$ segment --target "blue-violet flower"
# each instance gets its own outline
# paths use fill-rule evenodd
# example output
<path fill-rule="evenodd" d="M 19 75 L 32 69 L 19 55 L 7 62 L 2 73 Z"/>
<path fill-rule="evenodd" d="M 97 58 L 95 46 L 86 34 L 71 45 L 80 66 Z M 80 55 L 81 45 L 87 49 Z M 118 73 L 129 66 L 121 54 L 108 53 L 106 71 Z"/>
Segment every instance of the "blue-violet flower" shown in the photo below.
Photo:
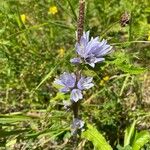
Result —
<path fill-rule="evenodd" d="M 84 130 L 83 126 L 84 128 L 85 122 L 80 119 L 76 118 L 74 118 L 71 128 L 72 128 L 72 135 L 73 135 L 77 134 L 77 130 L 80 129 L 81 129 L 82 132 Z"/>
<path fill-rule="evenodd" d="M 93 38 L 93 36 L 90 40 L 89 37 L 89 31 L 85 32 L 87 33 L 84 32 L 82 37 L 81 38 L 79 43 L 76 43 L 76 51 L 79 56 L 79 57 L 71 59 L 70 62 L 75 63 L 73 64 L 81 63 L 83 61 L 87 64 L 88 64 L 92 67 L 94 68 L 96 63 L 97 63 L 101 62 L 105 60 L 104 56 L 108 54 L 108 52 L 109 54 L 112 48 L 113 47 L 108 44 L 107 45 L 107 41 L 103 39 L 100 43 L 99 38 L 100 37 Z"/>
<path fill-rule="evenodd" d="M 90 88 L 94 86 L 94 84 L 92 82 L 93 78 L 91 77 L 85 77 L 81 76 L 79 80 L 77 81 L 76 75 L 73 73 L 68 73 L 64 72 L 58 79 L 55 79 L 54 83 L 59 85 L 61 86 L 60 91 L 60 92 L 65 93 L 71 92 L 71 94 L 70 99 L 75 102 L 76 102 L 81 99 L 83 98 L 82 91 Z"/>

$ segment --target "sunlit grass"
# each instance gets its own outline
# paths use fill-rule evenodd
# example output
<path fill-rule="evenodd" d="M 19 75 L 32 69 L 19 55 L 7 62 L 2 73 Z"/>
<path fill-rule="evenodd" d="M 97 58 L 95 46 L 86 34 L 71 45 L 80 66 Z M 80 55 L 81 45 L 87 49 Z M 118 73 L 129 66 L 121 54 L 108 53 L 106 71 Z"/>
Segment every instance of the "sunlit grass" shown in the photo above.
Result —
<path fill-rule="evenodd" d="M 72 118 L 72 114 L 64 109 L 63 104 L 63 100 L 68 100 L 69 96 L 58 93 L 53 83 L 55 77 L 67 70 L 72 71 L 76 68 L 68 63 L 75 50 L 78 4 L 78 0 L 54 1 L 24 1 L 14 0 L 8 1 L 2 0 L 0 7 L 0 100 L 0 149 L 15 149 L 25 147 L 24 149 L 49 149 L 53 146 L 53 149 L 73 149 L 72 143 L 69 141 L 71 137 L 70 126 Z M 114 149 L 118 140 L 123 145 L 122 137 L 124 136 L 124 130 L 133 120 L 138 118 L 137 128 L 147 130 L 149 127 L 149 108 L 150 104 L 142 97 L 143 92 L 148 93 L 148 88 L 141 90 L 145 83 L 149 83 L 149 79 L 145 80 L 143 75 L 149 73 L 150 61 L 149 63 L 150 55 L 149 50 L 150 46 L 149 33 L 150 30 L 148 5 L 150 5 L 146 0 L 142 3 L 135 1 L 119 0 L 109 1 L 89 0 L 86 4 L 86 9 L 85 30 L 91 30 L 91 36 L 98 36 L 101 38 L 106 38 L 113 47 L 113 52 L 104 64 L 96 65 L 96 70 L 90 70 L 86 65 L 84 74 L 93 76 L 96 86 L 84 95 L 85 98 L 80 108 L 81 114 L 85 121 L 95 126 L 97 130 L 104 134 L 106 138 Z M 131 13 L 132 22 L 124 27 L 120 27 L 120 16 L 126 11 Z M 77 144 L 81 149 L 93 150 L 93 146 L 90 142 L 80 139 Z M 139 81 L 139 77 L 144 79 Z M 147 149 L 150 147 L 147 144 Z"/>

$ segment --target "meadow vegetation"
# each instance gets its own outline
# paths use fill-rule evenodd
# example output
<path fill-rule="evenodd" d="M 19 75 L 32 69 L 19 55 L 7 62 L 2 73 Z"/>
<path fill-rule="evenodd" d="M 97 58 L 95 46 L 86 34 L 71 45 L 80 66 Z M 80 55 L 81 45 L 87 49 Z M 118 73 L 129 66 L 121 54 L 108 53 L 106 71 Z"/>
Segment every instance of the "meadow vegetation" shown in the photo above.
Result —
<path fill-rule="evenodd" d="M 0 150 L 70 150 L 74 149 L 81 150 L 90 150 L 94 149 L 103 150 L 150 150 L 150 71 L 150 0 L 86 0 L 85 21 L 84 27 L 85 31 L 90 31 L 90 36 L 94 37 L 98 36 L 102 39 L 106 39 L 113 48 L 112 53 L 107 57 L 105 62 L 96 65 L 94 69 L 86 65 L 84 68 L 84 74 L 88 76 L 92 76 L 95 86 L 84 93 L 84 98 L 81 103 L 80 110 L 80 114 L 87 125 L 75 140 L 71 135 L 72 110 L 65 110 L 63 100 L 69 100 L 69 95 L 60 93 L 54 83 L 54 79 L 66 71 L 73 72 L 76 68 L 68 62 L 75 54 L 75 50 L 78 10 L 79 9 L 78 0 L 0 0 Z M 127 21 L 120 17 L 125 13 Z"/>

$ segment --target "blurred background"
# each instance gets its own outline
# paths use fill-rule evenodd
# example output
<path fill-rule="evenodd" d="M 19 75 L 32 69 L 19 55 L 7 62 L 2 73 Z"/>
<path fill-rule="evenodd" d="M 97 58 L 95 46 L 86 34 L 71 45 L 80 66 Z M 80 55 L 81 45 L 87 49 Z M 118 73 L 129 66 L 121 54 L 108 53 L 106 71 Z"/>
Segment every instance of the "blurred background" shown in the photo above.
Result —
<path fill-rule="evenodd" d="M 75 33 L 77 29 L 78 5 L 78 0 L 0 0 L 0 149 L 14 150 L 24 150 L 28 149 L 45 150 L 57 150 L 61 149 L 68 150 L 73 149 L 71 141 L 70 125 L 72 121 L 72 112 L 64 110 L 63 101 L 69 98 L 69 95 L 64 95 L 58 92 L 53 83 L 55 77 L 66 71 L 72 71 L 76 69 L 68 62 L 75 54 L 75 46 L 76 40 Z M 107 39 L 108 43 L 113 46 L 113 51 L 111 55 L 104 64 L 97 65 L 95 70 L 86 67 L 83 74 L 94 77 L 95 87 L 86 92 L 85 98 L 81 104 L 80 113 L 83 119 L 97 128 L 105 137 L 115 150 L 119 142 L 122 146 L 124 137 L 124 131 L 134 120 L 138 119 L 135 127 L 137 131 L 144 130 L 148 131 L 150 127 L 150 74 L 149 70 L 150 64 L 150 0 L 87 0 L 86 4 L 85 23 L 84 27 L 86 31 L 90 30 L 90 36 L 98 36 L 102 39 Z M 84 139 L 80 139 L 77 144 L 77 149 L 90 150 L 94 148 L 92 143 Z M 146 144 L 143 150 L 150 150 L 150 144 Z"/>

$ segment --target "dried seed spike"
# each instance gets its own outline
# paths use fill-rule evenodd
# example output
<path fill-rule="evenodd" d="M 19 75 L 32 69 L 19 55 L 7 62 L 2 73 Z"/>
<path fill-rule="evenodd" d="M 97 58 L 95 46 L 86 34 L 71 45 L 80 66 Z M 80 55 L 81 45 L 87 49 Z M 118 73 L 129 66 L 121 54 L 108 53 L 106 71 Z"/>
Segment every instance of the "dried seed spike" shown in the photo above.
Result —
<path fill-rule="evenodd" d="M 125 27 L 128 23 L 129 25 L 130 18 L 130 14 L 128 12 L 124 12 L 121 17 L 120 20 L 121 27 Z"/>
<path fill-rule="evenodd" d="M 83 35 L 84 21 L 84 16 L 85 4 L 85 0 L 80 0 L 79 3 L 79 13 L 78 24 L 77 28 L 78 42 L 79 42 L 82 35 Z"/>

